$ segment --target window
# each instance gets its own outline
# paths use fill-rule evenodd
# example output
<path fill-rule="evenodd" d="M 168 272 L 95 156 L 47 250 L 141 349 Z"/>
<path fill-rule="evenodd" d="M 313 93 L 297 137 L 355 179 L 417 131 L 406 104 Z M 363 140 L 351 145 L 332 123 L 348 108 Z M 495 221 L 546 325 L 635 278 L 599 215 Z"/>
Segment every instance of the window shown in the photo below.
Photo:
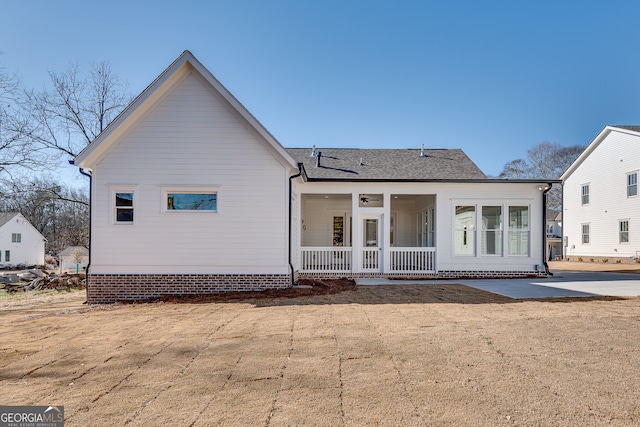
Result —
<path fill-rule="evenodd" d="M 10 252 L 11 251 L 7 250 L 5 252 L 5 262 L 10 262 Z"/>
<path fill-rule="evenodd" d="M 167 211 L 202 211 L 217 212 L 217 193 L 213 192 L 209 193 L 189 193 L 169 192 L 166 197 L 167 203 L 166 207 Z"/>
<path fill-rule="evenodd" d="M 638 194 L 638 172 L 636 171 L 637 172 L 628 173 L 627 176 L 627 197 L 631 197 L 639 195 Z"/>
<path fill-rule="evenodd" d="M 454 232 L 454 255 L 475 255 L 475 206 L 456 206 L 455 209 Z"/>
<path fill-rule="evenodd" d="M 589 204 L 589 184 L 583 184 L 581 188 L 581 203 L 582 205 L 586 205 Z"/>
<path fill-rule="evenodd" d="M 12 233 L 12 243 L 21 243 L 21 233 Z"/>
<path fill-rule="evenodd" d="M 502 206 L 482 206 L 482 223 L 481 246 L 481 253 L 484 255 L 502 255 Z"/>
<path fill-rule="evenodd" d="M 619 243 L 629 243 L 629 220 L 620 220 L 619 223 Z"/>
<path fill-rule="evenodd" d="M 589 244 L 590 242 L 590 224 L 582 224 L 582 244 Z"/>
<path fill-rule="evenodd" d="M 115 192 L 115 223 L 133 223 L 134 215 L 134 207 L 133 203 L 134 199 L 134 192 Z"/>
<path fill-rule="evenodd" d="M 527 256 L 529 255 L 529 236 L 530 232 L 529 227 L 529 206 L 509 206 L 509 211 L 508 248 L 508 255 Z"/>
<path fill-rule="evenodd" d="M 344 221 L 344 216 L 333 216 L 333 246 L 345 246 L 344 237 L 345 226 Z"/>

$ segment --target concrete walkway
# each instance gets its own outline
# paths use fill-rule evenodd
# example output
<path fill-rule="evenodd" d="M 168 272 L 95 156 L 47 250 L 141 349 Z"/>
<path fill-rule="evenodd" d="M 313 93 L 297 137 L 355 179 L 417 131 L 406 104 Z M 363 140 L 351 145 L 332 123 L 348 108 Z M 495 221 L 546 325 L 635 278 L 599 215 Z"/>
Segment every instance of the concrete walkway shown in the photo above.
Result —
<path fill-rule="evenodd" d="M 527 298 L 587 297 L 594 296 L 610 296 L 631 297 L 640 296 L 640 274 L 600 272 L 566 271 L 554 271 L 554 277 L 539 279 L 501 279 L 455 280 L 418 280 L 414 281 L 382 279 L 355 279 L 358 285 L 420 284 L 443 284 L 447 282 L 457 283 L 516 299 Z"/>

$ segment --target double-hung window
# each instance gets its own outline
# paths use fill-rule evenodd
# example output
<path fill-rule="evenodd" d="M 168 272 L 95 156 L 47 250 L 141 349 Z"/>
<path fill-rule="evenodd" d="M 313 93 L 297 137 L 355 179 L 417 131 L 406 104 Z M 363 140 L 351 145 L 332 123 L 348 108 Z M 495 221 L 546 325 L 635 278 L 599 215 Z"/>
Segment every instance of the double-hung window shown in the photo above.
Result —
<path fill-rule="evenodd" d="M 636 171 L 627 174 L 627 197 L 633 197 L 638 195 L 638 172 Z"/>
<path fill-rule="evenodd" d="M 12 233 L 12 243 L 21 243 L 21 233 Z"/>
<path fill-rule="evenodd" d="M 475 224 L 476 206 L 455 206 L 454 231 L 454 255 L 475 255 Z"/>
<path fill-rule="evenodd" d="M 134 225 L 134 214 L 137 203 L 136 199 L 137 193 L 137 185 L 110 185 L 111 208 L 111 212 L 110 216 L 112 224 L 121 225 Z"/>
<path fill-rule="evenodd" d="M 583 224 L 581 225 L 582 233 L 582 244 L 589 244 L 590 242 L 590 224 L 586 223 L 588 224 Z"/>
<path fill-rule="evenodd" d="M 590 200 L 589 193 L 590 195 L 590 188 L 589 184 L 585 184 L 581 186 L 581 204 L 584 205 L 588 205 Z"/>
<path fill-rule="evenodd" d="M 508 229 L 508 255 L 525 256 L 529 256 L 529 237 L 530 233 L 529 224 L 529 206 L 509 206 Z"/>
<path fill-rule="evenodd" d="M 502 206 L 482 206 L 482 232 L 481 239 L 482 255 L 502 255 Z"/>
<path fill-rule="evenodd" d="M 619 243 L 629 243 L 629 220 L 620 220 L 619 223 Z"/>

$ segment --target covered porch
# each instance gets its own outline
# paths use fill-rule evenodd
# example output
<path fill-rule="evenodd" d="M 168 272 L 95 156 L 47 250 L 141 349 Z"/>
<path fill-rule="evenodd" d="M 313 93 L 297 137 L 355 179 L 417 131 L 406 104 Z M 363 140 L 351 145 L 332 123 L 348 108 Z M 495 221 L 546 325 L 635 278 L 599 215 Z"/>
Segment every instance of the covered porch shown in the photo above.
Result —
<path fill-rule="evenodd" d="M 325 274 L 330 275 L 342 274 L 363 276 L 370 275 L 403 276 L 428 275 L 436 273 L 435 215 L 436 196 L 432 194 L 358 193 L 345 194 L 337 193 L 300 194 L 298 273 L 317 275 Z"/>

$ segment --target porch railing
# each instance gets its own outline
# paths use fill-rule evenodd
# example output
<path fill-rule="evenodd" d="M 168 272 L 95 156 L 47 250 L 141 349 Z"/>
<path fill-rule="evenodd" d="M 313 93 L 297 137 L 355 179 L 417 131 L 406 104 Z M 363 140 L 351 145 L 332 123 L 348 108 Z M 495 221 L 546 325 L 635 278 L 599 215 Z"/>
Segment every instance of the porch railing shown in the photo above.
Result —
<path fill-rule="evenodd" d="M 392 247 L 390 250 L 390 270 L 395 273 L 416 273 L 435 272 L 435 259 L 436 247 Z"/>
<path fill-rule="evenodd" d="M 303 247 L 301 250 L 301 271 L 306 272 L 349 272 L 352 268 L 352 247 Z"/>
<path fill-rule="evenodd" d="M 302 247 L 300 251 L 300 272 L 352 272 L 352 247 Z M 389 273 L 434 273 L 436 268 L 436 247 L 431 247 L 390 247 Z M 375 251 L 363 250 L 361 270 L 365 272 L 375 269 L 380 270 L 380 251 L 376 249 Z"/>

